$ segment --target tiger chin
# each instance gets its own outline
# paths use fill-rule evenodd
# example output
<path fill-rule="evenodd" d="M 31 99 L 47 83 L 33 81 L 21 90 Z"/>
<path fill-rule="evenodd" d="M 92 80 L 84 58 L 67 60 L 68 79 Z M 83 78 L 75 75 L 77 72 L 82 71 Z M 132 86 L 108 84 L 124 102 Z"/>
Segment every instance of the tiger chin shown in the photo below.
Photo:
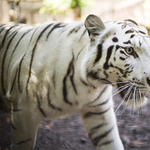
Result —
<path fill-rule="evenodd" d="M 11 108 L 11 114 L 12 150 L 27 150 L 34 149 L 36 141 L 37 128 L 42 119 L 54 119 L 66 114 L 70 114 L 74 112 L 79 112 L 82 121 L 88 136 L 97 150 L 124 150 L 118 130 L 116 118 L 113 106 L 113 86 L 117 87 L 117 91 L 121 96 L 124 102 L 134 107 L 140 107 L 146 103 L 145 94 L 150 90 L 150 39 L 145 28 L 137 25 L 133 20 L 117 21 L 103 21 L 97 16 L 93 15 L 89 15 L 84 22 L 76 22 L 69 24 L 58 22 L 47 22 L 37 27 L 21 24 L 1 24 L 0 29 L 0 108 Z"/>

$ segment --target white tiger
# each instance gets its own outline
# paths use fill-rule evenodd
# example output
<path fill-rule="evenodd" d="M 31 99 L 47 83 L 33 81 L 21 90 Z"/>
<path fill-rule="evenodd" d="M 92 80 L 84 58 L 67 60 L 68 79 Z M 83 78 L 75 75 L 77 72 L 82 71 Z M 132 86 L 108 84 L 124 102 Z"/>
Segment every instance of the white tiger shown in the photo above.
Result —
<path fill-rule="evenodd" d="M 70 24 L 66 24 L 58 22 L 45 23 L 37 27 L 33 27 L 25 25 L 2 24 L 0 28 L 0 105 L 1 109 L 11 111 L 12 146 L 12 150 L 29 150 L 34 149 L 37 129 L 41 119 L 52 119 L 70 113 L 77 111 L 80 113 L 83 123 L 89 137 L 97 150 L 124 150 L 122 143 L 119 136 L 113 105 L 112 96 L 112 86 L 116 85 L 121 93 L 121 95 L 125 102 L 135 107 L 139 107 L 145 104 L 147 100 L 144 96 L 149 91 L 150 85 L 150 56 L 150 39 L 144 28 L 139 26 L 134 22 L 130 20 L 111 22 L 104 22 L 98 17 L 94 15 L 89 15 L 84 22 L 77 22 Z"/>

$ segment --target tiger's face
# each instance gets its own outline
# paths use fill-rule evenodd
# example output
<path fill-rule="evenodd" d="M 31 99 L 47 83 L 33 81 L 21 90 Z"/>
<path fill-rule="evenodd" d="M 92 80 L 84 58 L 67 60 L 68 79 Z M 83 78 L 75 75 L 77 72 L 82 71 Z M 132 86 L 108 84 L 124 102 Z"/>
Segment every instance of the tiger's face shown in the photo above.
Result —
<path fill-rule="evenodd" d="M 86 20 L 85 25 L 89 33 L 91 40 L 91 45 L 89 49 L 88 62 L 92 62 L 93 66 L 87 64 L 87 78 L 89 81 L 94 83 L 95 79 L 95 85 L 98 86 L 97 80 L 104 84 L 108 83 L 114 85 L 116 85 L 121 96 L 126 103 L 136 108 L 141 106 L 145 104 L 147 100 L 145 95 L 150 89 L 150 38 L 147 33 L 147 32 L 144 28 L 139 26 L 134 22 L 130 20 L 127 20 L 123 22 L 108 22 L 104 24 L 101 20 L 99 22 L 97 18 L 92 17 L 91 20 Z M 94 21 L 96 22 L 95 25 L 96 28 L 94 28 Z"/>

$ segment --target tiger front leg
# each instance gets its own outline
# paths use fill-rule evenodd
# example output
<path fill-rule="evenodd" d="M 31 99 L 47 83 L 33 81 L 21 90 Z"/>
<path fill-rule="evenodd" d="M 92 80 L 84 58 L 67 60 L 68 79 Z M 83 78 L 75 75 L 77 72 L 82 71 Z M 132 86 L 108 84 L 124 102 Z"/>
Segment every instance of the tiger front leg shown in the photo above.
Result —
<path fill-rule="evenodd" d="M 12 140 L 12 145 L 11 150 L 33 150 L 34 148 L 36 136 L 37 130 L 40 120 L 39 116 L 36 114 L 32 114 L 34 113 L 29 110 L 19 109 L 15 110 L 15 108 L 12 112 L 11 117 L 11 122 Z"/>
<path fill-rule="evenodd" d="M 102 100 L 97 101 L 93 103 L 88 104 L 80 113 L 83 123 L 88 135 L 96 149 L 97 150 L 124 150 L 119 134 L 114 111 L 113 106 L 112 96 L 110 96 L 108 92 L 109 88 L 109 86 L 106 90 L 107 90 L 107 92 L 103 93 L 107 95 L 102 95 L 100 99 L 103 98 L 103 102 Z"/>

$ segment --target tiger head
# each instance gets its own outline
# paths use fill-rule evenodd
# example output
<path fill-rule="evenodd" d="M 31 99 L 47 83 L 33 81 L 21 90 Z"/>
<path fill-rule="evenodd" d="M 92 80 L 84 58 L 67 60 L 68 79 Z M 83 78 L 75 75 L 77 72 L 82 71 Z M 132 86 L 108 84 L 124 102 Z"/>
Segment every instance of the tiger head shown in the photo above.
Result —
<path fill-rule="evenodd" d="M 137 25 L 134 21 L 130 20 L 126 20 L 121 22 L 117 21 L 113 22 L 104 22 L 98 17 L 94 15 L 89 15 L 86 19 L 84 24 L 89 34 L 90 40 L 90 44 L 87 53 L 83 62 L 86 66 L 84 72 L 86 75 L 86 79 L 88 83 L 96 87 L 100 85 L 107 84 L 116 85 L 121 96 L 126 103 L 132 106 L 135 106 L 135 108 L 140 107 L 146 103 L 147 99 L 145 95 L 150 89 L 150 38 L 145 28 Z"/>

